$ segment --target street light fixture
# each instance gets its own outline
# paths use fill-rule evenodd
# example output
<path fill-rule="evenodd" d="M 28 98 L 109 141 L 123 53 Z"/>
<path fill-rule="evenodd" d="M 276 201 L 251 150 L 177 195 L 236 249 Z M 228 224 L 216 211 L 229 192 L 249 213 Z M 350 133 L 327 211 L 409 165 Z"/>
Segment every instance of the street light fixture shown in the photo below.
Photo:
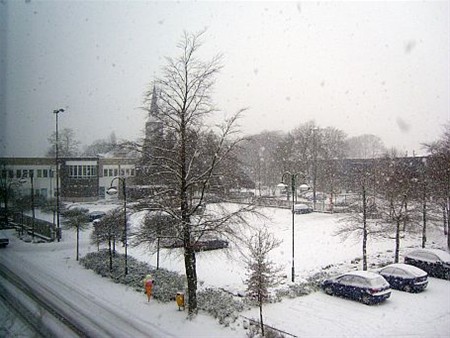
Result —
<path fill-rule="evenodd" d="M 282 179 L 280 185 L 287 187 L 287 183 L 290 179 L 292 202 L 291 212 L 292 214 L 292 266 L 291 270 L 292 278 L 292 282 L 296 281 L 295 280 L 295 266 L 294 262 L 295 254 L 295 209 L 294 211 L 295 206 L 295 202 L 296 184 L 298 179 L 299 173 L 292 173 L 288 171 L 282 175 Z M 303 184 L 299 186 L 303 190 L 308 190 L 310 186 Z M 287 193 L 288 195 L 288 189 L 286 189 Z"/>
<path fill-rule="evenodd" d="M 53 111 L 55 115 L 56 120 L 55 129 L 55 163 L 56 169 L 55 167 L 56 177 L 56 213 L 57 239 L 58 243 L 61 239 L 60 218 L 60 198 L 59 175 L 59 155 L 58 153 L 59 149 L 58 126 L 58 117 L 59 113 L 64 112 L 65 110 L 61 108 Z"/>
<path fill-rule="evenodd" d="M 123 200 L 124 200 L 123 204 L 124 214 L 124 238 L 123 243 L 124 241 L 125 255 L 125 275 L 129 274 L 128 273 L 127 246 L 128 248 L 127 229 L 127 208 L 126 187 L 126 181 L 125 177 L 124 177 L 116 176 L 118 177 L 114 177 L 106 193 L 110 195 L 114 195 L 118 194 L 118 190 L 117 188 L 113 186 L 113 183 L 116 179 L 122 183 Z"/>

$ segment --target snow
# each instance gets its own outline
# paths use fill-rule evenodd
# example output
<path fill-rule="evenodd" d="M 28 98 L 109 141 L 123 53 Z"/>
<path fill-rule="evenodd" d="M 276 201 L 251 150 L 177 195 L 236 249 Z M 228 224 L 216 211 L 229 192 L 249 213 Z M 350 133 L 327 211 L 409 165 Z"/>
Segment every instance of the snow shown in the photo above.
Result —
<path fill-rule="evenodd" d="M 419 268 L 414 266 L 402 263 L 393 263 L 395 264 L 391 264 L 384 268 L 390 267 L 388 268 L 397 268 L 403 271 L 404 274 L 415 277 L 420 277 L 425 276 L 428 274 L 426 272 Z M 383 273 L 383 269 L 379 271 Z"/>
<path fill-rule="evenodd" d="M 427 252 L 431 253 L 435 255 L 443 262 L 448 263 L 450 264 L 450 254 L 444 251 L 437 249 L 418 249 L 407 253 L 407 256 L 412 258 L 416 258 L 422 260 L 424 259 L 422 253 L 427 253 Z"/>
<path fill-rule="evenodd" d="M 119 330 L 121 321 L 132 323 L 140 330 L 156 337 L 246 337 L 246 332 L 240 319 L 228 327 L 221 326 L 215 319 L 201 312 L 194 320 L 187 320 L 187 312 L 178 310 L 175 302 L 166 304 L 152 300 L 148 303 L 144 294 L 122 285 L 116 284 L 85 269 L 75 259 L 75 233 L 65 230 L 61 242 L 33 244 L 20 241 L 10 230 L 10 246 L 0 251 L 0 263 L 18 270 L 24 275 L 44 285 L 74 309 L 88 316 L 99 317 L 108 325 Z M 422 293 L 414 294 L 393 290 L 391 296 L 385 303 L 375 306 L 367 306 L 357 302 L 327 295 L 321 291 L 305 296 L 265 305 L 263 309 L 265 323 L 300 337 L 324 336 L 331 337 L 383 337 L 394 336 L 447 337 L 450 330 L 450 290 L 448 281 L 430 278 L 428 288 Z M 360 268 L 361 244 L 353 239 L 344 240 L 334 235 L 340 215 L 313 213 L 295 216 L 295 257 L 296 283 L 313 274 L 325 270 L 335 275 Z M 245 265 L 241 255 L 234 245 L 227 250 L 202 252 L 197 255 L 199 287 L 215 286 L 237 294 L 244 291 Z M 292 234 L 291 211 L 286 209 L 264 208 L 264 213 L 270 218 L 264 221 L 258 219 L 252 220 L 255 226 L 265 227 L 284 243 L 273 252 L 269 259 L 284 267 L 287 285 L 290 279 Z M 391 239 L 368 241 L 369 266 L 373 269 L 393 262 L 395 242 Z M 184 273 L 184 264 L 181 249 L 162 249 L 160 267 Z M 130 246 L 127 254 L 156 266 L 156 254 L 150 254 L 143 248 Z M 429 247 L 445 248 L 445 238 L 440 230 L 429 227 Z M 421 242 L 420 235 L 406 234 L 402 241 L 401 254 L 419 246 Z M 89 229 L 81 234 L 80 252 L 82 256 L 97 249 L 96 245 L 89 243 Z M 121 205 L 97 204 L 79 204 L 91 210 L 105 211 Z M 258 308 L 252 308 L 242 312 L 243 317 L 258 318 Z M 130 217 L 131 227 L 135 226 L 141 217 Z M 38 217 L 45 217 L 38 212 Z"/>

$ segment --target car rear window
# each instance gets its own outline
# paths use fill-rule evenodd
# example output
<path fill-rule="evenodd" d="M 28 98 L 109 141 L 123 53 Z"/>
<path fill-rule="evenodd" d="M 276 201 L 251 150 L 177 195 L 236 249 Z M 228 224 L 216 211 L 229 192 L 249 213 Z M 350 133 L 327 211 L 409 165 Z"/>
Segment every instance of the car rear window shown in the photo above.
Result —
<path fill-rule="evenodd" d="M 385 279 L 381 276 L 373 278 L 370 279 L 370 285 L 373 287 L 382 287 L 389 286 L 389 285 Z"/>

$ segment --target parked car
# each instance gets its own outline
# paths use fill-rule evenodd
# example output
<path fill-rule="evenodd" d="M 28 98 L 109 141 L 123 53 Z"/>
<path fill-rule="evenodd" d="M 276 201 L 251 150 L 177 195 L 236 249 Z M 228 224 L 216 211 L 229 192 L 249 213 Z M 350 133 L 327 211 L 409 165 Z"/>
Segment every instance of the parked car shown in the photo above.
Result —
<path fill-rule="evenodd" d="M 210 240 L 201 240 L 196 242 L 194 246 L 194 249 L 196 252 L 213 250 L 225 248 L 228 248 L 229 244 L 229 242 L 225 240 L 217 239 L 212 239 Z M 184 246 L 183 241 L 179 240 L 176 240 L 166 245 L 163 245 L 163 247 L 168 248 L 179 248 Z"/>
<path fill-rule="evenodd" d="M 297 214 L 304 214 L 313 212 L 313 208 L 309 206 L 306 204 L 295 204 L 294 207 L 294 213 Z"/>
<path fill-rule="evenodd" d="M 0 247 L 6 247 L 9 243 L 9 239 L 5 232 L 4 231 L 0 231 Z"/>
<path fill-rule="evenodd" d="M 427 287 L 428 283 L 428 276 L 427 272 L 417 267 L 407 264 L 397 263 L 395 264 L 391 264 L 379 270 L 379 272 L 388 282 L 393 289 L 402 290 L 408 292 L 421 292 Z"/>
<path fill-rule="evenodd" d="M 196 251 L 204 251 L 215 250 L 219 249 L 228 248 L 229 244 L 227 240 L 213 239 L 215 240 L 210 240 L 198 241 L 195 246 L 194 249 Z"/>
<path fill-rule="evenodd" d="M 340 296 L 356 300 L 368 305 L 382 302 L 391 296 L 391 289 L 389 284 L 381 275 L 374 272 L 362 271 L 355 271 L 353 272 L 349 272 L 338 276 L 334 278 L 327 279 L 321 283 L 321 287 L 327 294 Z"/>
<path fill-rule="evenodd" d="M 322 201 L 326 200 L 328 196 L 325 193 L 321 192 L 316 192 L 316 201 Z M 312 191 L 308 191 L 301 195 L 305 198 L 310 201 L 313 201 L 314 199 L 314 194 Z"/>
<path fill-rule="evenodd" d="M 415 266 L 427 272 L 429 276 L 450 280 L 450 254 L 445 251 L 437 249 L 415 249 L 405 255 L 404 259 L 404 263 Z"/>
<path fill-rule="evenodd" d="M 91 211 L 93 212 L 89 212 L 89 221 L 92 222 L 97 219 L 99 219 L 106 215 L 106 213 L 102 211 Z"/>

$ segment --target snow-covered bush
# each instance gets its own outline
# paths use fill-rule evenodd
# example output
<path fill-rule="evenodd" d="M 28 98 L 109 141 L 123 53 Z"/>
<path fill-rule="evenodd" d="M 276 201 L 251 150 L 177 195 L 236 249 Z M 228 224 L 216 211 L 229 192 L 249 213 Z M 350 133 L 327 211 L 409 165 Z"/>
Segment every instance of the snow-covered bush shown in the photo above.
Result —
<path fill-rule="evenodd" d="M 221 290 L 210 288 L 206 288 L 198 292 L 197 297 L 198 304 L 198 308 L 207 312 L 211 314 L 213 317 L 218 319 L 220 323 L 226 326 L 235 321 L 238 317 L 238 312 L 244 311 L 244 305 L 241 300 L 237 299 L 231 295 Z"/>
<path fill-rule="evenodd" d="M 108 250 L 99 250 L 101 251 L 89 253 L 79 261 L 85 268 L 93 270 L 103 277 L 108 277 L 117 283 L 128 285 L 139 292 L 143 292 L 143 278 L 150 273 L 155 281 L 153 292 L 153 297 L 163 302 L 168 302 L 173 301 L 177 292 L 185 290 L 185 277 L 174 272 L 163 269 L 156 270 L 146 263 L 141 262 L 130 256 L 127 257 L 128 275 L 124 275 L 125 265 L 124 255 L 116 253 L 113 257 L 112 271 L 110 272 L 109 254 Z"/>

